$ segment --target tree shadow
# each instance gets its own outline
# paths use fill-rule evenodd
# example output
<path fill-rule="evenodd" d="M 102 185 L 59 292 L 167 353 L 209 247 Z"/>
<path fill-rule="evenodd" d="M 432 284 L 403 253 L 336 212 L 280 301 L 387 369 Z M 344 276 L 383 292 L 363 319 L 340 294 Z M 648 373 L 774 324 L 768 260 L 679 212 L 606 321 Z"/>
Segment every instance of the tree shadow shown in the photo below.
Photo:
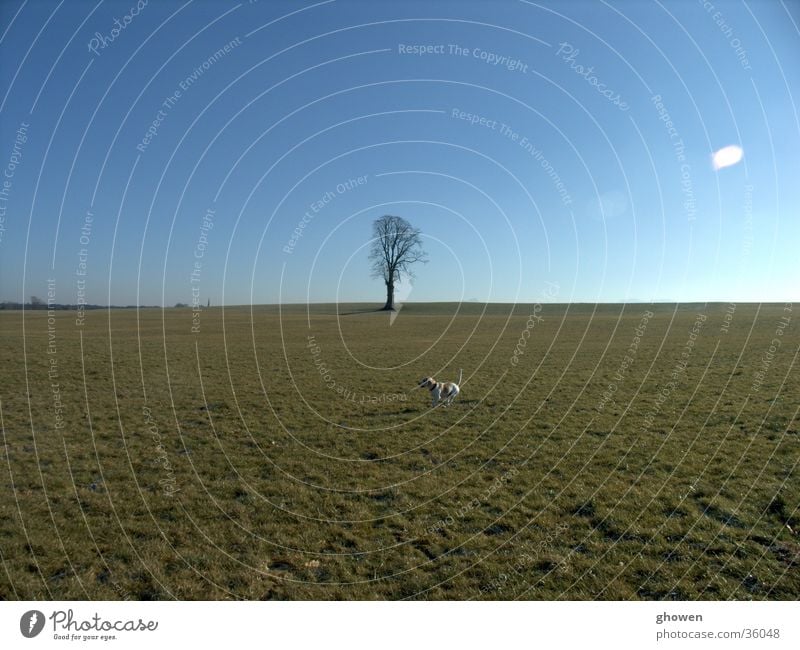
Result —
<path fill-rule="evenodd" d="M 371 308 L 355 310 L 344 312 L 338 312 L 338 316 L 344 316 L 364 314 L 377 313 L 390 313 L 390 311 L 384 309 L 382 307 L 378 308 Z"/>

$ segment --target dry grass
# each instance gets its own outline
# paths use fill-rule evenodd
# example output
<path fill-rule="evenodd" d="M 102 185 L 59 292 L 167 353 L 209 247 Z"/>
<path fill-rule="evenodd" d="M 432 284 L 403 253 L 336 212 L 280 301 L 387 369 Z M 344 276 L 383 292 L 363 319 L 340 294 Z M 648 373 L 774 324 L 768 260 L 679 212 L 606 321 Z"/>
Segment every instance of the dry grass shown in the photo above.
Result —
<path fill-rule="evenodd" d="M 386 314 L 357 313 L 363 306 L 316 306 L 308 318 L 303 307 L 211 310 L 202 312 L 200 334 L 191 333 L 191 312 L 185 310 L 88 312 L 84 327 L 75 327 L 74 313 L 56 312 L 55 354 L 48 354 L 47 312 L 0 313 L 0 348 L 3 445 L 0 451 L 0 597 L 7 599 L 221 599 L 531 598 L 535 599 L 796 599 L 800 594 L 800 511 L 797 356 L 799 339 L 795 314 L 757 391 L 754 380 L 785 306 L 737 305 L 728 333 L 722 333 L 726 305 L 658 305 L 614 398 L 599 411 L 602 394 L 620 367 L 647 306 L 544 306 L 516 366 L 510 362 L 532 306 L 473 305 L 407 305 L 390 328 Z M 452 379 L 465 369 L 461 399 L 451 408 L 429 411 L 425 393 L 409 390 L 423 374 Z M 707 316 L 683 371 L 668 385 L 699 312 Z M 52 383 L 57 381 L 65 426 L 56 428 Z M 660 390 L 665 397 L 660 412 L 649 420 Z M 331 370 L 327 385 L 314 361 Z M 58 376 L 47 377 L 54 357 Z"/>

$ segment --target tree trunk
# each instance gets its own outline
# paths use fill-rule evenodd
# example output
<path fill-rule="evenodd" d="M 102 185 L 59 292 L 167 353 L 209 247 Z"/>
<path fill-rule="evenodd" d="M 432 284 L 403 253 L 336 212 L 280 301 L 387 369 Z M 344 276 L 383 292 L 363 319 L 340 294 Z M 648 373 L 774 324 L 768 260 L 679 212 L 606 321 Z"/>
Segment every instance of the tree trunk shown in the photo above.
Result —
<path fill-rule="evenodd" d="M 386 282 L 387 292 L 387 296 L 386 303 L 383 308 L 383 310 L 394 311 L 394 281 Z"/>

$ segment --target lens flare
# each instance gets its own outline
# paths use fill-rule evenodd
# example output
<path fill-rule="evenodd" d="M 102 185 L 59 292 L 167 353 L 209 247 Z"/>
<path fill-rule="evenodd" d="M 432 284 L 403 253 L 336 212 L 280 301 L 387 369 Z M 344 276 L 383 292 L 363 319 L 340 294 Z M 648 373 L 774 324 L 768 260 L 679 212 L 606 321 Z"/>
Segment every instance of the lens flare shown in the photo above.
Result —
<path fill-rule="evenodd" d="M 734 165 L 741 161 L 743 154 L 742 148 L 736 145 L 730 145 L 719 150 L 712 154 L 712 163 L 715 170 Z"/>

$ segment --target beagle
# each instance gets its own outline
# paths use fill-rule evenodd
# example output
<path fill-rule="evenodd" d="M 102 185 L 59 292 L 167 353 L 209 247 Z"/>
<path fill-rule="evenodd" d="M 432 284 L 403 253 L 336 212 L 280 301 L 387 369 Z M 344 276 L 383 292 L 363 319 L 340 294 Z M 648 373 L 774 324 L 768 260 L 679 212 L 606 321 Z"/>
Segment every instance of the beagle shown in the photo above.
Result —
<path fill-rule="evenodd" d="M 432 398 L 432 406 L 436 406 L 440 402 L 446 407 L 451 403 L 460 392 L 459 384 L 462 379 L 462 370 L 460 370 L 458 383 L 452 382 L 446 382 L 440 383 L 430 377 L 422 378 L 418 384 L 418 388 L 429 388 Z"/>

